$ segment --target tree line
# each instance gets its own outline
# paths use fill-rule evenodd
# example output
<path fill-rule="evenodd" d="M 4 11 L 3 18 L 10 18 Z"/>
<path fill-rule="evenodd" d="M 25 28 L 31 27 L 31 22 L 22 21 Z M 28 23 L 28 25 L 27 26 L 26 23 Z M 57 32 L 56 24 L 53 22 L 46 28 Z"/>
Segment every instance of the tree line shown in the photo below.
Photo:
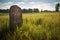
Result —
<path fill-rule="evenodd" d="M 22 9 L 22 13 L 34 13 L 32 12 L 38 13 L 39 11 L 40 10 L 36 8 L 32 9 L 28 8 L 30 9 Z M 0 9 L 0 13 L 9 13 L 9 9 Z"/>

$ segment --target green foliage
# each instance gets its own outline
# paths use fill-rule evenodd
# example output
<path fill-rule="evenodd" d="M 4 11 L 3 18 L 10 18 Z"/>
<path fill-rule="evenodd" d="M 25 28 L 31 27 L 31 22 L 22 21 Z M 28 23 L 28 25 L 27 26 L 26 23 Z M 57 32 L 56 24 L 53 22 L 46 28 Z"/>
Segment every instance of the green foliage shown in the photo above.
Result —
<path fill-rule="evenodd" d="M 38 13 L 40 11 L 37 9 L 32 10 L 36 13 Z"/>
<path fill-rule="evenodd" d="M 0 18 L 0 40 L 60 40 L 60 14 L 58 13 L 57 15 L 57 12 L 53 13 L 46 13 L 48 12 L 41 14 L 23 14 L 23 23 L 22 27 L 18 27 L 18 25 L 16 29 L 12 34 L 11 31 L 9 29 L 9 16 L 7 15 L 1 15 Z"/>
<path fill-rule="evenodd" d="M 59 11 L 60 5 L 60 3 L 57 3 L 56 6 L 56 11 Z"/>
<path fill-rule="evenodd" d="M 39 11 L 39 9 L 35 8 L 37 9 L 33 9 L 29 8 L 30 9 L 22 9 L 22 13 L 30 13 L 34 12 L 38 13 Z M 9 13 L 9 9 L 2 9 L 4 10 L 0 9 L 0 13 Z"/>

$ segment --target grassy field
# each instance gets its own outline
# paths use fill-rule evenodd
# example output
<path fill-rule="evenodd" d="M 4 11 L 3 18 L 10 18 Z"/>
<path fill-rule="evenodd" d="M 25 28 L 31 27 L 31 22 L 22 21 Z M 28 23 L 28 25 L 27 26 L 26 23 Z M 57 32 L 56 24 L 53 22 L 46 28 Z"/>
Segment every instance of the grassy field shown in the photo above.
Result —
<path fill-rule="evenodd" d="M 16 32 L 15 30 L 13 35 L 9 30 L 9 15 L 7 14 L 1 14 L 0 12 L 0 40 L 60 40 L 60 12 L 43 12 L 41 13 L 35 13 L 31 14 L 33 13 L 27 14 L 23 14 L 23 23 L 22 27 L 18 27 L 17 25 Z"/>

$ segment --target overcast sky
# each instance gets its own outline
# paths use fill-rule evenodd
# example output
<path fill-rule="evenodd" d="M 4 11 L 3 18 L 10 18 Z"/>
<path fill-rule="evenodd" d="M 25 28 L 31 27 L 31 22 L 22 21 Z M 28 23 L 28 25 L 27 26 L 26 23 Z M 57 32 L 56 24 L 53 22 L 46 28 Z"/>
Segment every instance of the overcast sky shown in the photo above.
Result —
<path fill-rule="evenodd" d="M 23 9 L 24 8 L 28 9 L 29 8 L 33 8 L 31 9 L 35 8 L 38 8 L 39 10 L 43 9 L 44 10 L 55 10 L 55 4 L 58 2 L 60 2 L 60 0 L 0 0 L 0 9 L 9 9 L 11 7 L 9 6 L 16 5 L 17 5 Z"/>

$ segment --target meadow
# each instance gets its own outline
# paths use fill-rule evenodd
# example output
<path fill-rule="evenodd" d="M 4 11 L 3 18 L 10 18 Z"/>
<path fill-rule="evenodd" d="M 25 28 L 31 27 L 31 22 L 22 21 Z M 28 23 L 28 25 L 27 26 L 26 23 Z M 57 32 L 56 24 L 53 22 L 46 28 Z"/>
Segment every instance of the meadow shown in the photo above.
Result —
<path fill-rule="evenodd" d="M 4 14 L 0 13 L 0 40 L 60 40 L 60 12 L 43 12 L 39 13 L 30 13 L 26 14 L 28 13 L 22 14 L 23 18 L 23 23 L 22 27 L 19 27 L 17 26 L 16 30 L 15 30 L 13 35 L 9 30 L 9 14 L 7 13 L 8 14 Z"/>

